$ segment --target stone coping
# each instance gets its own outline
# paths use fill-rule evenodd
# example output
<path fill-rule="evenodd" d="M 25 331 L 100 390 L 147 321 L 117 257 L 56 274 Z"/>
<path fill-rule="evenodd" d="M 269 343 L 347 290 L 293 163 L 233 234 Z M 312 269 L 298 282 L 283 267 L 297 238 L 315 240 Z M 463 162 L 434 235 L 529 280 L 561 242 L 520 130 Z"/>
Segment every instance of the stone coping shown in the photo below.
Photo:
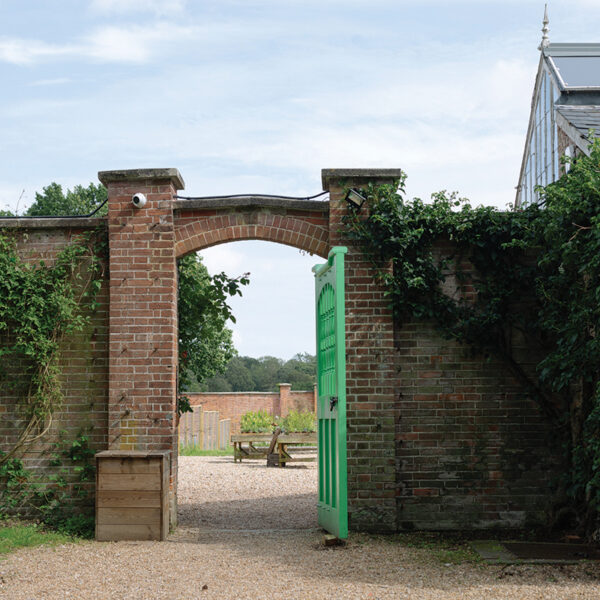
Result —
<path fill-rule="evenodd" d="M 98 172 L 98 178 L 102 184 L 106 186 L 110 183 L 133 183 L 141 181 L 154 180 L 170 180 L 178 191 L 185 188 L 184 181 L 177 168 L 148 168 L 146 169 L 132 169 L 122 170 L 102 171 Z"/>
<path fill-rule="evenodd" d="M 404 171 L 398 168 L 332 168 L 330 169 L 322 169 L 321 173 L 322 179 L 322 186 L 325 191 L 329 191 L 331 184 L 343 179 L 356 180 L 363 182 L 371 180 L 391 179 L 389 180 L 400 179 Z"/>
<path fill-rule="evenodd" d="M 107 225 L 107 217 L 64 217 L 60 218 L 56 217 L 17 217 L 15 218 L 0 218 L 0 228 L 37 229 L 71 228 L 80 229 L 92 229 Z"/>
<path fill-rule="evenodd" d="M 249 208 L 253 209 L 270 208 L 329 213 L 329 201 L 307 200 L 293 200 L 284 198 L 272 197 L 268 197 L 257 195 L 247 195 L 249 196 L 229 197 L 212 197 L 197 199 L 191 199 L 175 200 L 173 203 L 173 210 L 177 211 L 193 209 L 240 209 Z"/>

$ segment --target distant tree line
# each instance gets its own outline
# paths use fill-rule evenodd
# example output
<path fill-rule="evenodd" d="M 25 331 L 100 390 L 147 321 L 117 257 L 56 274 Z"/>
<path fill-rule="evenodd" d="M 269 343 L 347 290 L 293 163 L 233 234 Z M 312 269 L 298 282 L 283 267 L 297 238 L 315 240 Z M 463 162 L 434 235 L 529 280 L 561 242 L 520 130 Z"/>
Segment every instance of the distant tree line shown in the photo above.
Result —
<path fill-rule="evenodd" d="M 223 373 L 215 375 L 200 383 L 193 378 L 188 378 L 188 388 L 184 391 L 195 392 L 203 391 L 218 392 L 241 391 L 277 391 L 277 383 L 290 383 L 293 390 L 308 390 L 312 389 L 316 380 L 316 357 L 307 353 L 299 353 L 287 361 L 271 356 L 262 357 L 257 359 L 245 356 L 234 356 L 228 363 Z"/>

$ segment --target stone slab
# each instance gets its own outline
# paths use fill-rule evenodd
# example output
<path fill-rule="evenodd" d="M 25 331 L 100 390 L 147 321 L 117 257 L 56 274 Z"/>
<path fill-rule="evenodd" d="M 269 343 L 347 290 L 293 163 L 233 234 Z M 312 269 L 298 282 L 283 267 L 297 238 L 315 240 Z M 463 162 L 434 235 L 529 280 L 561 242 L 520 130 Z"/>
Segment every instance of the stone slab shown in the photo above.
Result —
<path fill-rule="evenodd" d="M 573 564 L 580 560 L 600 560 L 600 551 L 590 546 L 575 544 L 542 543 L 536 542 L 501 542 L 493 540 L 478 540 L 471 543 L 472 548 L 489 564 Z"/>

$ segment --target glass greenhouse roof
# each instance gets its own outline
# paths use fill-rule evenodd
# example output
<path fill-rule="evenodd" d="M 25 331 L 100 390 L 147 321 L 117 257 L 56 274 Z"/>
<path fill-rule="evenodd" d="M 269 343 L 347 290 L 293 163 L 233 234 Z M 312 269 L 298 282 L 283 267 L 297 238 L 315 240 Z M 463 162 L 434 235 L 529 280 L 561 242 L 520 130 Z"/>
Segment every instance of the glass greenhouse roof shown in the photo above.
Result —
<path fill-rule="evenodd" d="M 557 73 L 566 89 L 573 88 L 600 88 L 600 56 L 552 56 L 550 59 L 554 64 Z"/>

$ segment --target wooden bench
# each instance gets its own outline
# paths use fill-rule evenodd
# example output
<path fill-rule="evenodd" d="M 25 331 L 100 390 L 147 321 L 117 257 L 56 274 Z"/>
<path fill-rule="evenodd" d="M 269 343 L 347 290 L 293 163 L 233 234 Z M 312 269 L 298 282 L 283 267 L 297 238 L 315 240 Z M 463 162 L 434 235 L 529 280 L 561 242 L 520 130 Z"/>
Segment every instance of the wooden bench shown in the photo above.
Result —
<path fill-rule="evenodd" d="M 316 456 L 307 456 L 301 457 L 289 455 L 288 446 L 297 446 L 307 444 L 317 446 L 317 435 L 314 431 L 313 433 L 292 433 L 280 435 L 277 440 L 277 452 L 279 456 L 279 467 L 285 467 L 287 462 L 307 462 L 316 460 Z"/>
<path fill-rule="evenodd" d="M 268 454 L 269 446 L 257 447 L 253 444 L 262 443 L 268 444 L 272 441 L 273 435 L 269 433 L 243 433 L 231 435 L 231 440 L 234 450 L 234 462 L 250 459 L 266 459 Z M 288 450 L 288 446 L 296 446 L 306 444 L 317 445 L 317 433 L 300 433 L 280 434 L 277 438 L 276 444 L 279 463 L 279 467 L 285 467 L 286 463 L 291 462 L 315 461 L 315 457 L 295 457 L 291 455 Z"/>
<path fill-rule="evenodd" d="M 231 435 L 231 441 L 234 451 L 234 462 L 242 462 L 243 459 L 266 459 L 268 450 L 268 444 L 271 442 L 273 435 L 270 433 L 244 433 L 240 434 L 235 434 Z M 256 448 L 253 444 L 265 442 L 267 446 Z"/>

